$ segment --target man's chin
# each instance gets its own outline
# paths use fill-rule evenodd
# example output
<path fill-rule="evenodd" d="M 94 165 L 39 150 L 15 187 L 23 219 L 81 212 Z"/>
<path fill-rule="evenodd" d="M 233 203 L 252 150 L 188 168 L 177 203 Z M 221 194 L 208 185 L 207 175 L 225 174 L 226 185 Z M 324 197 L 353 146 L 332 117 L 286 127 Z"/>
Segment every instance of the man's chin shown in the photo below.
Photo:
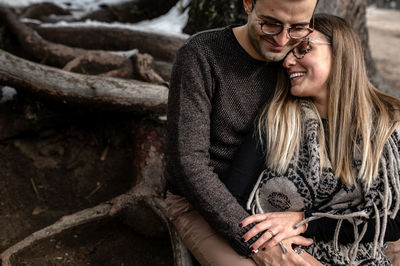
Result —
<path fill-rule="evenodd" d="M 287 53 L 286 51 L 284 52 L 282 51 L 274 53 L 275 52 L 268 51 L 263 53 L 263 57 L 264 57 L 266 61 L 273 62 L 275 62 L 280 61 L 284 59 Z"/>

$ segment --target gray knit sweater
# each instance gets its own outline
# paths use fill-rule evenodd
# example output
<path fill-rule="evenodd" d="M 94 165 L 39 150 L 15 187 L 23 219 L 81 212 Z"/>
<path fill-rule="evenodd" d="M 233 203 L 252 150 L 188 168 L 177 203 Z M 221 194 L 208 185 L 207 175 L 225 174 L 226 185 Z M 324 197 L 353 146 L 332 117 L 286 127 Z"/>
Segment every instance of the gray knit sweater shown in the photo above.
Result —
<path fill-rule="evenodd" d="M 272 95 L 275 87 L 277 70 L 281 67 L 281 63 L 268 63 L 254 59 L 247 54 L 237 41 L 230 26 L 225 28 L 205 31 L 192 36 L 178 51 L 171 78 L 168 107 L 167 138 L 167 155 L 166 176 L 169 188 L 174 193 L 184 195 L 200 214 L 207 220 L 211 227 L 223 236 L 239 254 L 244 255 L 248 254 L 249 243 L 242 243 L 241 238 L 248 228 L 239 228 L 240 221 L 249 215 L 239 204 L 224 185 L 224 175 L 229 168 L 235 152 L 251 127 L 255 117 L 261 108 Z"/>

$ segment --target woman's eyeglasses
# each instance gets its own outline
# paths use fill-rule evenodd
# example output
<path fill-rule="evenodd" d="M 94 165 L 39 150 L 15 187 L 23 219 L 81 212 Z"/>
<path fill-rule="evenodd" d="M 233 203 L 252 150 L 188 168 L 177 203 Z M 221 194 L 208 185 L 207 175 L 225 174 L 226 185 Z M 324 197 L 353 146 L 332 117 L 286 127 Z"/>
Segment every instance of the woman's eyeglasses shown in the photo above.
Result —
<path fill-rule="evenodd" d="M 322 44 L 331 45 L 331 43 L 313 39 L 310 37 L 308 37 L 303 40 L 295 47 L 291 50 L 291 51 L 295 57 L 295 58 L 299 59 L 303 59 L 306 54 L 310 52 L 311 52 L 312 48 L 310 44 L 311 43 L 318 44 Z"/>

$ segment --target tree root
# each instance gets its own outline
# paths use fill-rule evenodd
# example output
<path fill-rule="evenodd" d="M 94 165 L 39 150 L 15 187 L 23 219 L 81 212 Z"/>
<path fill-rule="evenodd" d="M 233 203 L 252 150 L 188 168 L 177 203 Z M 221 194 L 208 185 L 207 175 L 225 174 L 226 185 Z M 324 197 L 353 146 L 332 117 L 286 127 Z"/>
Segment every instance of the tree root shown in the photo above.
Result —
<path fill-rule="evenodd" d="M 11 260 L 13 256 L 34 243 L 39 240 L 47 238 L 57 234 L 65 230 L 93 221 L 102 219 L 109 216 L 112 204 L 108 203 L 102 203 L 92 208 L 86 209 L 70 215 L 63 217 L 53 224 L 35 232 L 21 241 L 8 248 L 4 252 L 0 254 L 1 261 L 3 266 L 11 266 Z"/>
<path fill-rule="evenodd" d="M 183 44 L 186 39 L 185 37 L 170 36 L 160 34 L 129 29 L 114 28 L 98 26 L 94 27 L 83 27 L 53 26 L 49 27 L 45 25 L 38 25 L 33 23 L 29 25 L 38 32 L 40 36 L 46 40 L 56 43 L 63 44 L 72 47 L 78 47 L 84 49 L 95 49 L 113 51 L 125 51 L 134 49 L 138 49 L 140 53 L 146 53 L 150 54 L 158 61 L 163 61 L 172 63 L 175 57 L 176 52 Z"/>
<path fill-rule="evenodd" d="M 150 232 L 158 231 L 163 232 L 159 225 L 166 227 L 170 236 L 174 257 L 175 265 L 183 265 L 187 266 L 191 265 L 191 260 L 186 248 L 185 248 L 174 228 L 167 218 L 166 207 L 163 197 L 165 186 L 162 171 L 164 165 L 163 146 L 163 137 L 159 128 L 147 128 L 143 125 L 136 136 L 135 159 L 133 163 L 137 174 L 135 186 L 127 192 L 108 201 L 91 208 L 86 209 L 63 217 L 53 224 L 35 232 L 21 241 L 10 247 L 0 254 L 0 258 L 3 266 L 12 266 L 12 257 L 16 255 L 24 249 L 32 245 L 37 241 L 53 236 L 65 230 L 90 222 L 117 215 L 118 214 L 125 222 L 134 227 L 139 227 L 141 232 L 148 236 Z M 147 228 L 147 232 L 141 228 Z M 141 220 L 141 224 L 137 223 Z"/>
<path fill-rule="evenodd" d="M 135 80 L 128 80 L 106 77 L 85 75 L 64 71 L 25 60 L 0 50 L 0 85 L 10 86 L 22 91 L 65 104 L 70 103 L 98 109 L 109 110 L 142 112 L 165 112 L 167 103 L 168 93 L 168 89 L 164 86 L 146 83 Z"/>
<path fill-rule="evenodd" d="M 108 72 L 108 76 L 115 74 L 119 75 L 124 74 L 123 77 L 131 78 L 137 73 L 136 77 L 140 80 L 152 83 L 163 83 L 162 78 L 154 79 L 154 70 L 149 66 L 146 68 L 138 68 L 136 63 L 136 68 L 133 67 L 131 59 L 116 54 L 101 50 L 87 50 L 79 48 L 73 48 L 65 45 L 53 43 L 43 39 L 38 33 L 28 26 L 21 22 L 17 16 L 10 9 L 4 8 L 0 8 L 0 14 L 5 20 L 10 31 L 14 33 L 21 45 L 26 52 L 44 64 L 61 68 L 67 67 L 69 71 L 76 69 L 87 74 L 98 74 Z M 110 72 L 117 69 L 122 71 Z M 85 65 L 80 63 L 84 61 Z M 91 73 L 90 69 L 94 69 Z"/>

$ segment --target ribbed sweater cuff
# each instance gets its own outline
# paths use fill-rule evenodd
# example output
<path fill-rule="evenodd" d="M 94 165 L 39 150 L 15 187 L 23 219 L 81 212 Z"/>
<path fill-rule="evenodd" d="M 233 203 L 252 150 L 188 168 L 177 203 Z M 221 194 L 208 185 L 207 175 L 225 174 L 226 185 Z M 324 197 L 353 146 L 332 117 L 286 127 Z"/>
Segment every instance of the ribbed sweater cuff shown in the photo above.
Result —
<path fill-rule="evenodd" d="M 242 236 L 239 237 L 233 241 L 231 245 L 238 254 L 244 256 L 249 256 L 251 252 L 250 250 L 250 246 L 263 234 L 264 234 L 265 231 L 263 231 L 261 232 L 246 242 L 244 242 L 241 240 Z M 258 223 L 252 223 L 245 227 L 244 227 L 242 231 L 244 233 L 241 235 L 243 235 L 255 225 Z"/>

